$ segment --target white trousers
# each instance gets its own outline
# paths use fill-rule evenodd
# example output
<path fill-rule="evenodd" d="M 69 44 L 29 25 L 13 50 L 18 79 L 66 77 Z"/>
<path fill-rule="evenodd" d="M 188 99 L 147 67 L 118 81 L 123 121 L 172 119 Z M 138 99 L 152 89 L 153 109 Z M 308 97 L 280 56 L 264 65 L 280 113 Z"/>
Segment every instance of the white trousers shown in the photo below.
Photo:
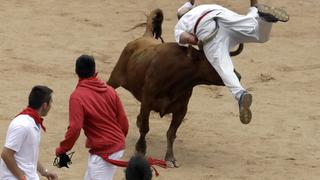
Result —
<path fill-rule="evenodd" d="M 211 33 L 216 27 L 216 21 L 212 18 L 216 17 L 218 23 L 219 29 L 217 34 L 215 38 L 214 38 L 203 46 L 203 49 L 208 60 L 215 69 L 220 76 L 224 83 L 229 89 L 234 97 L 239 100 L 242 93 L 245 89 L 241 85 L 238 78 L 234 72 L 234 67 L 231 58 L 229 54 L 230 50 L 240 43 L 255 42 L 263 43 L 269 40 L 269 36 L 271 31 L 272 23 L 266 22 L 259 18 L 258 11 L 255 7 L 250 7 L 248 15 L 240 15 L 232 11 L 228 10 L 221 13 L 220 14 L 210 13 L 204 17 L 198 25 L 197 36 L 199 40 L 205 39 L 207 35 Z"/>
<path fill-rule="evenodd" d="M 90 154 L 88 159 L 88 163 L 87 168 L 85 175 L 84 180 L 112 180 L 114 175 L 116 171 L 116 166 L 113 165 L 109 163 L 104 160 L 99 156 L 98 155 Z M 123 155 L 124 154 L 124 150 L 121 150 L 110 155 L 109 158 L 112 159 L 116 160 L 120 159 Z"/>

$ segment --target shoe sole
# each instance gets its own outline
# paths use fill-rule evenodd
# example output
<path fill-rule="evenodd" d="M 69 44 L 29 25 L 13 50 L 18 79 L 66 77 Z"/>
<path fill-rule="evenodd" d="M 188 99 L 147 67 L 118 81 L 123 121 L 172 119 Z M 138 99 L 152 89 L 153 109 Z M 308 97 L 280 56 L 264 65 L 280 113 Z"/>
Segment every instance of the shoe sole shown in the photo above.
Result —
<path fill-rule="evenodd" d="M 249 124 L 252 118 L 252 114 L 250 108 L 250 107 L 252 103 L 252 95 L 250 94 L 246 94 L 245 96 L 244 94 L 242 107 L 240 110 L 240 121 L 244 124 Z"/>
<path fill-rule="evenodd" d="M 259 14 L 263 17 L 271 18 L 272 19 L 276 19 L 278 21 L 285 22 L 289 21 L 289 16 L 285 10 L 279 8 L 275 8 L 265 5 L 259 4 L 257 7 Z"/>

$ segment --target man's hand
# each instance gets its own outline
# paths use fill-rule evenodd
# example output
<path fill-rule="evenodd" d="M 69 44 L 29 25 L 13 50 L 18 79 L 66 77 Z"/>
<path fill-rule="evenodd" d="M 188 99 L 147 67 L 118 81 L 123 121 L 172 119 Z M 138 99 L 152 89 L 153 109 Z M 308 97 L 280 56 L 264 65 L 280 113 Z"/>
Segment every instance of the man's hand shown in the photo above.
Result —
<path fill-rule="evenodd" d="M 44 167 L 38 160 L 37 167 L 37 169 L 41 176 L 45 177 L 49 180 L 58 180 L 58 176 L 54 173 L 50 172 L 45 168 Z"/>
<path fill-rule="evenodd" d="M 198 44 L 198 40 L 197 37 L 192 34 L 187 32 L 183 32 L 182 34 L 181 32 L 179 43 L 183 44 L 187 44 L 196 45 Z"/>
<path fill-rule="evenodd" d="M 50 172 L 47 170 L 46 170 L 42 173 L 40 174 L 45 177 L 49 180 L 58 180 L 58 177 L 56 173 Z"/>
<path fill-rule="evenodd" d="M 26 176 L 20 176 L 22 177 L 18 178 L 20 180 L 26 180 Z"/>
<path fill-rule="evenodd" d="M 51 172 L 47 172 L 47 175 L 45 177 L 49 180 L 58 180 L 58 178 L 57 174 Z"/>

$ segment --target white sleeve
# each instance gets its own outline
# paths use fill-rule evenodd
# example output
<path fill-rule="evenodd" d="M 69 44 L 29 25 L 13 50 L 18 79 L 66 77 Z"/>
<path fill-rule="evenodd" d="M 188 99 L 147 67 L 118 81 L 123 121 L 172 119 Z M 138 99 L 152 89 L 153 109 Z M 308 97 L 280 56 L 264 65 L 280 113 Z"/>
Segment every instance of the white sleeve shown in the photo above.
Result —
<path fill-rule="evenodd" d="M 186 44 L 181 44 L 180 41 L 180 37 L 183 32 L 188 32 L 188 28 L 186 23 L 183 23 L 183 21 L 179 20 L 175 27 L 175 39 L 177 43 L 181 46 L 186 46 Z"/>
<path fill-rule="evenodd" d="M 7 134 L 6 141 L 4 146 L 16 152 L 18 152 L 21 148 L 21 147 L 25 140 L 27 135 L 27 128 L 23 126 L 19 125 L 15 125 L 17 126 L 9 126 Z"/>

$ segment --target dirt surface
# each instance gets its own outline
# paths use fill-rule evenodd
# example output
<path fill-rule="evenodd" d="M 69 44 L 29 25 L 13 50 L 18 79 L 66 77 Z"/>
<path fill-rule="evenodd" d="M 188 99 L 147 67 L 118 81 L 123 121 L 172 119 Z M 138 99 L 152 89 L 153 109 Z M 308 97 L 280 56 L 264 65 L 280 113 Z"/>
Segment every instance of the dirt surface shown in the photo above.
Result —
<path fill-rule="evenodd" d="M 233 58 L 235 67 L 243 75 L 242 84 L 250 90 L 254 97 L 252 122 L 248 125 L 241 124 L 238 117 L 238 107 L 226 87 L 199 86 L 194 89 L 186 119 L 179 129 L 175 145 L 175 154 L 182 167 L 174 169 L 158 169 L 160 173 L 158 180 L 205 180 L 209 179 L 222 180 L 316 180 L 320 178 L 320 128 L 320 99 L 319 95 L 320 81 L 320 64 L 318 55 L 320 44 L 320 0 L 291 1 L 261 0 L 261 2 L 286 8 L 291 15 L 289 23 L 279 23 L 274 25 L 271 40 L 264 44 L 247 44 L 242 54 Z M 35 84 L 44 84 L 54 89 L 54 101 L 53 108 L 45 120 L 48 132 L 42 134 L 40 158 L 44 165 L 59 174 L 60 179 L 73 180 L 82 179 L 85 172 L 88 153 L 84 146 L 85 139 L 83 133 L 74 148 L 76 152 L 70 169 L 57 169 L 52 166 L 55 148 L 63 137 L 68 123 L 68 99 L 77 82 L 77 78 L 74 72 L 74 60 L 84 52 L 95 56 L 100 78 L 107 80 L 109 75 L 126 43 L 140 36 L 145 29 L 139 28 L 130 32 L 123 32 L 138 23 L 146 21 L 144 13 L 158 7 L 164 10 L 163 38 L 167 41 L 173 41 L 173 29 L 176 22 L 176 9 L 185 1 L 159 0 L 80 0 L 76 1 L 68 0 L 63 1 L 49 0 L 2 0 L 0 8 L 1 73 L 0 84 L 0 144 L 3 145 L 8 125 L 12 119 L 26 104 L 29 91 Z M 169 125 L 171 116 L 167 116 L 161 119 L 158 114 L 152 113 L 150 123 L 150 131 L 148 135 L 148 155 L 158 158 L 163 158 L 166 150 L 166 131 Z M 139 103 L 126 89 L 117 88 L 130 121 L 130 130 L 127 140 L 127 147 L 124 159 L 128 160 L 134 151 L 134 145 L 138 137 L 138 130 L 134 123 L 139 110 Z M 247 12 L 248 0 L 216 0 L 215 2 L 243 14 Z M 123 169 L 118 168 L 114 180 L 123 180 Z M 204 0 L 197 3 L 209 3 L 213 1 Z"/>

